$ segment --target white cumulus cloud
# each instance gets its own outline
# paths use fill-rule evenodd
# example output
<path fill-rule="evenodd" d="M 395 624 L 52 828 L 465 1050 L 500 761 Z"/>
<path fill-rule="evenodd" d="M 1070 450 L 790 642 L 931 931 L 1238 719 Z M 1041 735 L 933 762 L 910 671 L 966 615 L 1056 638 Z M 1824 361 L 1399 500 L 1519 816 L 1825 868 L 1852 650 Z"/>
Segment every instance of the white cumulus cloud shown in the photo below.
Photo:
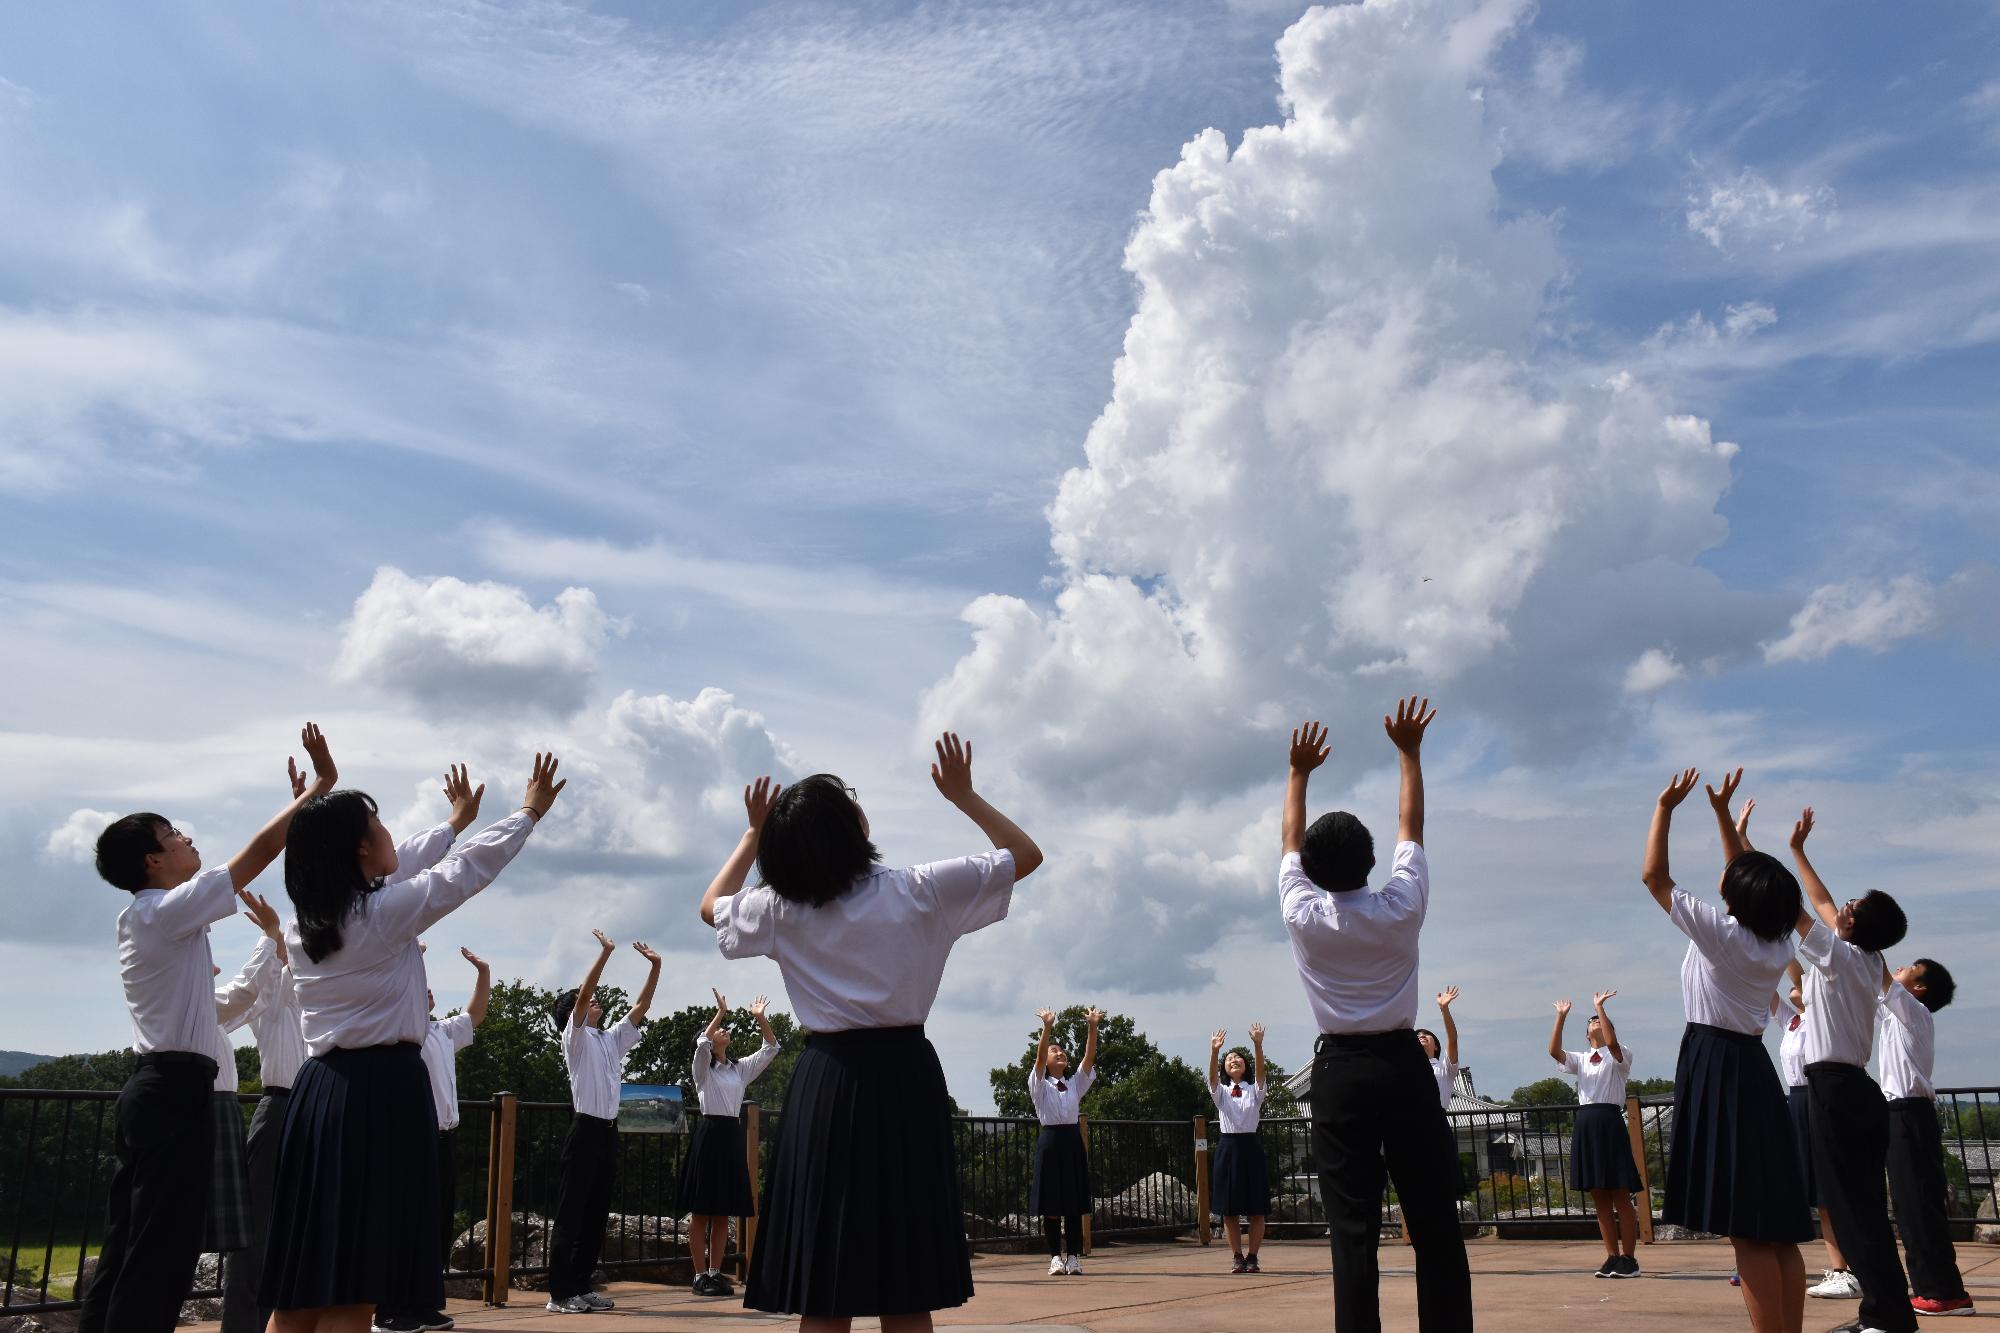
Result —
<path fill-rule="evenodd" d="M 1777 186 L 1755 170 L 1746 167 L 1730 179 L 1707 182 L 1689 197 L 1686 218 L 1687 229 L 1707 239 L 1717 250 L 1729 251 L 1745 245 L 1779 250 L 1830 229 L 1836 222 L 1835 198 L 1830 186 Z"/>
<path fill-rule="evenodd" d="M 1816 588 L 1792 618 L 1787 634 L 1762 646 L 1767 663 L 1823 660 L 1843 647 L 1882 652 L 1899 641 L 1928 631 L 1938 619 L 1938 601 L 1935 589 L 1920 577 L 1905 574 L 1880 587 L 1856 580 Z"/>
<path fill-rule="evenodd" d="M 97 838 L 118 815 L 110 812 L 87 808 L 80 808 L 72 812 L 61 825 L 49 832 L 44 841 L 42 851 L 45 858 L 88 865 L 94 861 Z"/>
<path fill-rule="evenodd" d="M 1624 675 L 1624 689 L 1627 694 L 1641 694 L 1653 692 L 1685 677 L 1686 669 L 1670 652 L 1656 648 L 1649 648 L 1630 664 Z"/>

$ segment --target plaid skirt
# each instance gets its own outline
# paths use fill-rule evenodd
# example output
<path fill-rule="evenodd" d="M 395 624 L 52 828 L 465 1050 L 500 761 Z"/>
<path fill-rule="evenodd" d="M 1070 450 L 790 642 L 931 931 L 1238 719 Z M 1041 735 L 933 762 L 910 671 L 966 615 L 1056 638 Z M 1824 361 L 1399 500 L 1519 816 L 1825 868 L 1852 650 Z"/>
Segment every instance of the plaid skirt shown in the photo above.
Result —
<path fill-rule="evenodd" d="M 254 1235 L 243 1111 L 236 1092 L 215 1092 L 211 1100 L 215 1126 L 212 1180 L 204 1228 L 203 1252 L 220 1253 L 242 1250 L 250 1246 Z"/>

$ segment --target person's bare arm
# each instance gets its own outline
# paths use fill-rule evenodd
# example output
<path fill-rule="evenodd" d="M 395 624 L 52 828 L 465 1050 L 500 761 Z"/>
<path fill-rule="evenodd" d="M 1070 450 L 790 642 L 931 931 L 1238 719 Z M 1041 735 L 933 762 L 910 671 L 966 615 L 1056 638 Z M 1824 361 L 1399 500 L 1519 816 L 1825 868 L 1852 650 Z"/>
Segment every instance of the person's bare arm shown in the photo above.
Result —
<path fill-rule="evenodd" d="M 1810 932 L 1814 915 L 1830 929 L 1837 929 L 1840 908 L 1810 862 L 1805 850 L 1806 842 L 1815 826 L 1813 808 L 1807 807 L 1796 824 L 1790 840 L 1800 883 L 1805 893 L 1810 912 L 1802 911 L 1796 925 L 1797 932 L 1802 938 Z"/>
<path fill-rule="evenodd" d="M 451 807 L 449 820 L 455 835 L 461 835 L 477 820 L 485 788 L 484 782 L 475 786 L 469 783 L 465 765 L 461 764 L 448 766 L 443 792 Z"/>
<path fill-rule="evenodd" d="M 581 1026 L 587 1023 L 589 1010 L 604 969 L 615 948 L 614 942 L 600 930 L 593 929 L 593 933 L 599 942 L 601 951 L 589 968 L 579 989 L 571 1018 L 571 1026 Z"/>
<path fill-rule="evenodd" d="M 648 974 L 637 997 L 626 1015 L 627 1020 L 636 1026 L 645 1019 L 649 1011 L 661 973 L 662 961 L 660 954 L 643 942 L 634 942 L 633 948 L 650 963 Z"/>
<path fill-rule="evenodd" d="M 1079 1069 L 1080 1074 L 1093 1072 L 1098 1049 L 1098 1032 L 1099 1024 L 1104 1016 L 1101 1010 L 1093 1007 L 1086 1012 L 1087 1035 L 1084 1053 Z"/>
<path fill-rule="evenodd" d="M 1257 1086 L 1261 1089 L 1267 1085 L 1266 1065 L 1263 1047 L 1263 1041 L 1265 1030 L 1260 1023 L 1253 1022 L 1249 1028 L 1252 1044 L 1254 1060 L 1254 1075 Z"/>
<path fill-rule="evenodd" d="M 760 994 L 754 998 L 750 1006 L 750 1012 L 754 1020 L 758 1024 L 762 1041 L 765 1046 L 775 1047 L 778 1043 L 778 1037 L 767 1016 L 768 997 Z"/>
<path fill-rule="evenodd" d="M 1567 999 L 1554 1002 L 1555 1016 L 1547 1053 L 1560 1064 L 1566 1063 L 1562 1040 L 1566 1020 L 1571 1008 L 1571 1003 Z"/>
<path fill-rule="evenodd" d="M 1427 728 L 1437 715 L 1436 710 L 1429 707 L 1429 699 L 1413 697 L 1400 700 L 1394 718 L 1384 717 L 1385 732 L 1398 751 L 1401 773 L 1401 789 L 1399 805 L 1399 841 L 1422 844 L 1425 819 L 1425 796 L 1420 751 Z"/>
<path fill-rule="evenodd" d="M 761 831 L 782 789 L 766 775 L 745 788 L 743 796 L 749 824 L 735 849 L 706 889 L 698 910 L 703 923 L 714 926 L 715 906 L 721 898 L 731 896 L 741 890 L 756 859 Z"/>
<path fill-rule="evenodd" d="M 1212 1035 L 1208 1066 L 1208 1081 L 1211 1087 L 1218 1086 L 1220 1081 L 1220 1056 L 1226 1041 L 1226 1030 L 1218 1028 Z"/>
<path fill-rule="evenodd" d="M 728 1009 L 726 999 L 716 988 L 711 989 L 717 1005 L 716 1012 L 705 1031 L 706 1037 L 712 1046 L 725 1026 Z"/>
<path fill-rule="evenodd" d="M 476 968 L 475 986 L 465 1011 L 472 1027 L 476 1029 L 482 1024 L 488 1008 L 491 992 L 491 976 L 489 963 L 462 946 L 461 955 Z"/>
<path fill-rule="evenodd" d="M 1455 1067 L 1459 1061 L 1459 1051 L 1458 1034 L 1451 1006 L 1461 993 L 1456 986 L 1448 986 L 1445 990 L 1438 993 L 1436 998 L 1446 1036 L 1446 1062 Z"/>
<path fill-rule="evenodd" d="M 327 742 L 317 725 L 309 722 L 301 731 L 301 740 L 313 768 L 313 779 L 297 791 L 292 801 L 263 827 L 242 850 L 227 862 L 233 887 L 240 890 L 246 887 L 283 852 L 291 821 L 304 802 L 333 790 L 338 776 Z"/>
<path fill-rule="evenodd" d="M 1712 784 L 1704 787 L 1717 821 L 1725 864 L 1729 863 L 1746 850 L 1735 818 L 1731 810 L 1731 802 L 1744 773 L 1740 766 L 1732 772 L 1725 772 L 1720 792 Z"/>
<path fill-rule="evenodd" d="M 934 744 L 936 757 L 930 768 L 932 781 L 940 793 L 978 826 L 996 849 L 1010 851 L 1014 864 L 1014 879 L 1017 883 L 1043 864 L 1044 857 L 1040 848 L 1012 819 L 1000 812 L 974 790 L 971 771 L 972 747 L 954 733 L 946 732 Z"/>
<path fill-rule="evenodd" d="M 1624 1057 L 1618 1042 L 1614 1025 L 1606 1007 L 1607 1001 L 1618 993 L 1615 989 L 1593 994 L 1593 1004 L 1600 1023 L 1601 1034 L 1607 1047 L 1612 1053 L 1614 1059 L 1623 1064 Z"/>
<path fill-rule="evenodd" d="M 1045 1076 L 1047 1052 L 1052 1039 L 1054 1015 L 1051 1010 L 1045 1008 L 1037 1011 L 1037 1016 L 1041 1019 L 1042 1029 L 1040 1037 L 1037 1043 L 1033 1071 L 1034 1078 L 1039 1079 Z"/>
<path fill-rule="evenodd" d="M 1674 809 L 1686 799 L 1700 777 L 1698 769 L 1690 768 L 1671 780 L 1658 798 L 1649 831 L 1642 873 L 1642 880 L 1658 905 L 1665 911 L 1671 912 L 1674 883 L 1669 870 L 1669 847 L 1671 820 Z"/>
<path fill-rule="evenodd" d="M 1288 776 L 1281 820 L 1281 848 L 1284 855 L 1300 852 L 1307 826 L 1306 797 L 1310 774 L 1325 762 L 1330 753 L 1327 729 L 1316 720 L 1293 729 L 1288 756 Z"/>
<path fill-rule="evenodd" d="M 1742 850 L 1747 851 L 1755 850 L 1750 840 L 1748 831 L 1751 817 L 1756 805 L 1755 798 L 1747 798 L 1736 821 L 1737 836 Z"/>

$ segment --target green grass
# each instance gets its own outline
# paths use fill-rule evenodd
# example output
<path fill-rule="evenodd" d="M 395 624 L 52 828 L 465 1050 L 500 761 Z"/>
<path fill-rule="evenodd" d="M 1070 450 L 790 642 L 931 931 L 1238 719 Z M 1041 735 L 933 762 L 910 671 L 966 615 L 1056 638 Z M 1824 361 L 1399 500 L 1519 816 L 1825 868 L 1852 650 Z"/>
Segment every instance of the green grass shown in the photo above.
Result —
<path fill-rule="evenodd" d="M 80 1240 L 66 1243 L 59 1242 L 46 1251 L 49 1295 L 51 1299 L 74 1299 L 73 1288 L 82 1248 Z M 32 1283 L 16 1283 L 15 1298 L 19 1302 L 22 1290 L 35 1291 L 40 1289 L 40 1274 L 43 1270 L 45 1250 L 38 1246 L 31 1249 L 25 1246 L 17 1261 L 25 1268 L 32 1269 L 38 1275 Z"/>

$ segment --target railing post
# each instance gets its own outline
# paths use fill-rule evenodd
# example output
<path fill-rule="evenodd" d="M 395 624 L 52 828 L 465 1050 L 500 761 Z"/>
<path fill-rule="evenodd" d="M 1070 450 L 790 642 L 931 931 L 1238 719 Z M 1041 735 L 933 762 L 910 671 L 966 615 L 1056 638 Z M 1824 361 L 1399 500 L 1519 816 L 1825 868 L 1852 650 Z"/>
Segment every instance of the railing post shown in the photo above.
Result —
<path fill-rule="evenodd" d="M 492 1306 L 506 1306 L 511 1282 L 511 1224 L 516 1127 L 518 1106 L 515 1094 L 501 1091 L 494 1099 L 493 1119 L 489 1132 L 485 1266 L 490 1270 L 486 1282 L 486 1303 Z"/>
<path fill-rule="evenodd" d="M 1082 1219 L 1083 1243 L 1083 1256 L 1088 1257 L 1092 1252 L 1092 1236 L 1094 1213 L 1094 1198 L 1087 1201 L 1087 1207 Z M 1087 1158 L 1090 1144 L 1090 1135 L 1088 1118 L 1085 1114 L 1079 1113 L 1078 1123 Z"/>
<path fill-rule="evenodd" d="M 1646 1244 L 1654 1243 L 1654 1224 L 1648 1160 L 1646 1152 L 1640 1102 L 1637 1097 L 1628 1095 L 1626 1102 L 1626 1112 L 1630 1145 L 1641 1181 L 1641 1196 L 1644 1206 L 1637 1211 L 1639 1238 Z"/>
<path fill-rule="evenodd" d="M 1198 1114 L 1193 1117 L 1197 1212 L 1197 1233 L 1201 1244 L 1206 1246 L 1212 1243 L 1212 1230 L 1210 1222 L 1211 1201 L 1210 1158 L 1205 1115 Z"/>
<path fill-rule="evenodd" d="M 761 1183 L 759 1173 L 760 1105 L 751 1100 L 744 1105 L 745 1120 L 744 1131 L 746 1163 L 752 1186 L 752 1199 L 761 1198 Z M 747 1281 L 755 1239 L 757 1220 L 754 1216 L 738 1218 L 739 1234 L 739 1277 Z"/>

